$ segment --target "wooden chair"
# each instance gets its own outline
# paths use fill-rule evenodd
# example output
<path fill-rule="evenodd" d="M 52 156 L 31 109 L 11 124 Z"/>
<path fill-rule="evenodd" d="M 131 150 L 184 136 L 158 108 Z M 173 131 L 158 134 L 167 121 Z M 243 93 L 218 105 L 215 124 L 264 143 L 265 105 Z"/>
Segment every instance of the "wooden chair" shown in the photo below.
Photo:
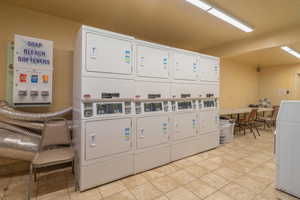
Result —
<path fill-rule="evenodd" d="M 72 169 L 74 173 L 74 150 L 73 150 L 71 138 L 67 120 L 60 118 L 55 119 L 51 119 L 44 122 L 44 128 L 42 132 L 42 136 L 39 148 L 39 152 L 35 155 L 30 166 L 29 182 L 28 187 L 28 199 L 30 199 L 31 195 L 32 174 L 34 173 L 35 181 L 36 179 L 36 169 L 41 168 L 68 163 L 72 163 Z"/>
<path fill-rule="evenodd" d="M 255 122 L 257 115 L 257 113 L 258 109 L 254 108 L 256 109 L 252 109 L 250 113 L 243 119 L 239 119 L 237 122 L 237 126 L 241 129 L 243 129 L 244 133 L 245 136 L 246 132 L 246 129 L 249 129 L 253 135 L 255 139 L 256 137 L 256 135 L 253 129 L 255 129 L 260 137 L 260 134 L 256 125 Z"/>
<path fill-rule="evenodd" d="M 265 116 L 261 117 L 257 117 L 259 118 L 255 121 L 261 122 L 264 124 L 264 128 L 265 130 L 266 126 L 269 128 L 271 128 L 271 126 L 275 126 L 276 122 L 277 114 L 278 116 L 279 106 L 274 106 L 273 109 L 271 116 L 263 117 Z"/>

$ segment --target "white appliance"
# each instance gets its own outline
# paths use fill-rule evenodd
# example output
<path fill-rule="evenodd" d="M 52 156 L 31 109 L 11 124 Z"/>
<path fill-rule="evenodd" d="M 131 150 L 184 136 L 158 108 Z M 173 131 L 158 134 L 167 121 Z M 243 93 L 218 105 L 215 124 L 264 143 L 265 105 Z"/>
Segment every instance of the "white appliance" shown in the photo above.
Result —
<path fill-rule="evenodd" d="M 140 40 L 135 40 L 136 60 L 136 80 L 143 80 L 159 82 L 168 82 L 169 80 L 169 70 L 171 66 L 170 61 L 170 54 L 169 56 L 170 47 L 165 46 Z"/>
<path fill-rule="evenodd" d="M 219 83 L 217 79 L 200 80 L 199 62 L 200 54 L 192 52 L 138 40 L 132 37 L 90 27 L 82 26 L 78 34 L 74 58 L 73 110 L 74 136 L 76 152 L 76 180 L 81 191 L 165 164 L 178 159 L 216 147 L 219 140 L 218 131 L 215 127 L 218 107 L 217 103 Z M 208 63 L 212 62 L 218 65 L 219 58 L 201 55 L 203 59 L 210 59 Z M 202 116 L 207 128 L 202 128 L 200 121 Z M 210 64 L 206 71 L 213 75 L 213 69 Z M 211 101 L 205 104 L 204 101 Z"/>
<path fill-rule="evenodd" d="M 172 60 L 173 66 L 172 70 L 173 78 L 173 82 L 191 82 L 189 83 L 197 82 L 199 79 L 199 55 L 198 53 L 185 50 L 181 49 L 173 48 L 172 51 Z"/>
<path fill-rule="evenodd" d="M 130 86 L 134 84 L 132 80 L 115 79 L 97 78 L 88 78 L 86 77 L 82 79 L 81 89 L 82 87 L 81 109 L 82 113 L 74 116 L 76 127 L 74 130 L 75 142 L 77 153 L 77 173 L 80 190 L 83 190 L 115 180 L 134 173 L 133 149 L 134 137 L 134 125 L 132 97 L 134 93 L 134 89 Z"/>
<path fill-rule="evenodd" d="M 170 98 L 170 89 L 168 83 L 151 82 L 141 81 L 136 81 L 136 99 L 135 103 L 136 113 L 136 135 L 135 164 L 135 171 L 136 173 L 150 169 L 170 162 L 170 149 L 169 138 L 170 132 L 169 105 L 168 100 L 163 100 Z"/>
<path fill-rule="evenodd" d="M 196 85 L 192 84 L 184 83 L 173 83 L 171 89 L 171 93 L 172 99 L 171 103 L 173 111 L 171 117 L 172 123 L 171 142 L 172 146 L 171 151 L 171 161 L 177 160 L 182 158 L 196 153 L 196 147 L 195 138 L 198 133 L 197 110 L 197 89 Z"/>
<path fill-rule="evenodd" d="M 276 186 L 278 189 L 300 198 L 300 147 L 299 143 L 300 139 L 300 120 L 299 116 L 300 110 L 300 101 L 282 101 L 280 107 L 277 119 L 276 126 L 276 151 L 277 173 L 277 182 Z"/>
<path fill-rule="evenodd" d="M 219 59 L 217 59 L 214 57 L 206 55 L 201 54 L 199 60 L 200 81 L 207 81 L 218 82 L 219 80 L 220 67 L 219 63 Z"/>

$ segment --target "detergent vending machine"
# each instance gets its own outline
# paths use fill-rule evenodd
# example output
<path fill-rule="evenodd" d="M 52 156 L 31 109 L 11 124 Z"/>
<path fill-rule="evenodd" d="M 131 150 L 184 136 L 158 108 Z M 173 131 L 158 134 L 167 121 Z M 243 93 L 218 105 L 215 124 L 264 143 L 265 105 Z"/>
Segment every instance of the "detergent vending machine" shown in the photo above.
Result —
<path fill-rule="evenodd" d="M 8 47 L 6 86 L 6 101 L 12 106 L 18 107 L 31 106 L 49 106 L 52 102 L 52 91 L 53 69 L 53 42 L 48 40 L 19 35 L 15 35 L 14 40 Z"/>

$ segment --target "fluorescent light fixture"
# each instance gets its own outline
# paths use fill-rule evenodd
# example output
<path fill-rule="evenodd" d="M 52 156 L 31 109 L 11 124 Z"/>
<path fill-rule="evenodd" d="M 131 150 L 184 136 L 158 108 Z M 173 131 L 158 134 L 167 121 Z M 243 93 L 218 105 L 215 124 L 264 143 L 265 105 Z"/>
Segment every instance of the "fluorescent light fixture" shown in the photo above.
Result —
<path fill-rule="evenodd" d="M 195 6 L 200 8 L 206 11 L 210 9 L 211 8 L 213 7 L 205 2 L 198 0 L 185 0 L 188 2 L 194 5 Z"/>
<path fill-rule="evenodd" d="M 292 49 L 287 46 L 283 46 L 280 48 L 292 55 L 300 59 L 300 53 L 299 53 Z"/>
<path fill-rule="evenodd" d="M 228 23 L 244 31 L 245 32 L 252 32 L 254 29 L 248 25 L 245 24 L 231 16 L 216 8 L 215 8 L 209 4 L 204 1 L 200 0 L 185 0 L 188 2 L 193 5 L 202 9 Z"/>
<path fill-rule="evenodd" d="M 238 20 L 226 14 L 220 10 L 216 9 L 217 8 L 213 8 L 209 10 L 208 9 L 208 14 L 209 13 L 219 18 L 224 21 L 229 23 L 234 26 L 244 31 L 245 32 L 252 32 L 254 29 L 249 26 L 244 24 Z"/>

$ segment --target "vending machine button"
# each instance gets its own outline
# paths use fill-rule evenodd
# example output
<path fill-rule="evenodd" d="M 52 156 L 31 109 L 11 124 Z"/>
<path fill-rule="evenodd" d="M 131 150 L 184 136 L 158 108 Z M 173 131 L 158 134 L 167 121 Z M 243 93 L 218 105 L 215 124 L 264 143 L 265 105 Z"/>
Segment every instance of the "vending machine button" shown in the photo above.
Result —
<path fill-rule="evenodd" d="M 42 77 L 43 81 L 43 83 L 48 83 L 49 78 L 48 75 L 44 74 Z"/>
<path fill-rule="evenodd" d="M 31 78 L 31 83 L 38 83 L 38 75 L 32 75 Z"/>
<path fill-rule="evenodd" d="M 19 81 L 22 83 L 25 83 L 27 80 L 27 74 L 23 73 L 21 73 L 19 77 Z"/>

